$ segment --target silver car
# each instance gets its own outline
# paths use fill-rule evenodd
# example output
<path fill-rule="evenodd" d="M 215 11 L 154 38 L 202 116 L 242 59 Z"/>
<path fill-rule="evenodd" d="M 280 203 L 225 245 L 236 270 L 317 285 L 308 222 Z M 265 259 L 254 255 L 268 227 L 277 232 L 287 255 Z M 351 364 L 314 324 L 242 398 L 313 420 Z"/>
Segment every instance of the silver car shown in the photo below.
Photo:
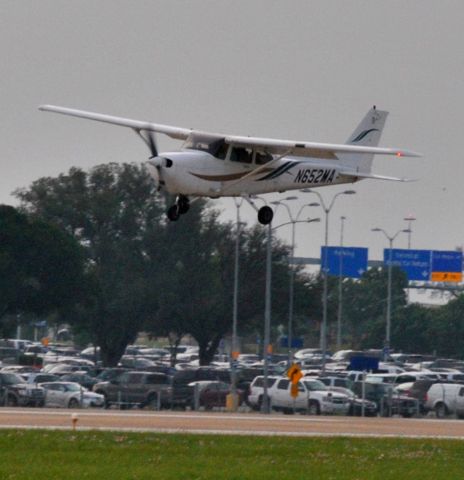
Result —
<path fill-rule="evenodd" d="M 55 407 L 76 408 L 80 407 L 84 408 L 93 407 L 102 407 L 104 404 L 104 396 L 93 392 L 89 391 L 77 383 L 73 382 L 61 382 L 48 382 L 40 384 L 45 390 L 45 407 Z"/>

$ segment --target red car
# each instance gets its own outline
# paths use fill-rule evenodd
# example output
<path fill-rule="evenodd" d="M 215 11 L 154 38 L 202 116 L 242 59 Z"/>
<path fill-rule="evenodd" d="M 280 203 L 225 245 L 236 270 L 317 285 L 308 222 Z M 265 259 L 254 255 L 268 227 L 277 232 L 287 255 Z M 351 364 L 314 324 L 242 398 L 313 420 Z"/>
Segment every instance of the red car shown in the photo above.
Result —
<path fill-rule="evenodd" d="M 199 381 L 188 384 L 194 388 L 198 384 L 199 394 L 199 401 L 198 406 L 207 409 L 211 409 L 214 407 L 225 407 L 227 395 L 231 394 L 231 385 L 220 381 Z M 237 393 L 239 397 L 238 402 L 238 406 L 242 403 L 244 398 L 244 394 L 243 390 L 237 389 Z"/>

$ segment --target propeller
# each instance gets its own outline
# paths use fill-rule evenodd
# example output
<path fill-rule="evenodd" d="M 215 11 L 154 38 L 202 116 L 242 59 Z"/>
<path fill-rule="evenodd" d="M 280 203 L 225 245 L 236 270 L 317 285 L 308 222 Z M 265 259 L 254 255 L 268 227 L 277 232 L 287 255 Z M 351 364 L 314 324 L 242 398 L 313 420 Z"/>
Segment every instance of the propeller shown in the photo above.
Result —
<path fill-rule="evenodd" d="M 149 160 L 146 164 L 149 172 L 151 176 L 155 182 L 158 192 L 164 183 L 161 177 L 161 168 L 163 165 L 163 159 L 158 156 L 158 149 L 156 144 L 156 140 L 154 132 L 148 130 L 144 130 L 145 136 L 139 131 L 137 132 L 147 145 L 150 151 L 150 155 Z"/>

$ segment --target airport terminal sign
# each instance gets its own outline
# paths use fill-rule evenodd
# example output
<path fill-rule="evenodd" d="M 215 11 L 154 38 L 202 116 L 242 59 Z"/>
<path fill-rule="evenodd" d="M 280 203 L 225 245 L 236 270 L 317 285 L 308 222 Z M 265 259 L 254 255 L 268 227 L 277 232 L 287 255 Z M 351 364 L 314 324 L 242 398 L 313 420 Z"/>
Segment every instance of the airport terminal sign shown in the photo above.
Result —
<path fill-rule="evenodd" d="M 462 282 L 462 252 L 448 251 L 414 250 L 400 249 L 384 249 L 384 262 L 387 266 L 391 260 L 392 265 L 401 268 L 406 274 L 409 281 L 457 282 Z"/>
<path fill-rule="evenodd" d="M 432 251 L 432 271 L 431 280 L 438 282 L 462 282 L 462 264 L 463 260 L 462 256 L 462 252 L 452 251 Z"/>
<path fill-rule="evenodd" d="M 406 274 L 409 281 L 429 281 L 431 274 L 431 251 L 429 250 L 392 249 L 390 258 L 390 249 L 384 249 L 384 264 L 389 265 L 391 259 L 391 265 L 401 268 Z"/>
<path fill-rule="evenodd" d="M 330 275 L 338 276 L 340 275 L 347 278 L 360 278 L 367 269 L 368 265 L 368 249 L 359 247 L 327 247 L 327 258 L 325 257 L 326 253 L 325 247 L 322 247 L 321 252 L 321 262 L 325 264 L 324 260 L 326 259 L 327 270 Z"/>

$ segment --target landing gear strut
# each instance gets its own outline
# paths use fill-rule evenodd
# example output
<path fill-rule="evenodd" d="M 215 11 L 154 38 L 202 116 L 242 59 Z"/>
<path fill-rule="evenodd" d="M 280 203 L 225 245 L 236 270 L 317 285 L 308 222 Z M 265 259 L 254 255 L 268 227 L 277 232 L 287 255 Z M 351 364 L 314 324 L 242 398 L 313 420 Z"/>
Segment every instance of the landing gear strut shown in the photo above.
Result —
<path fill-rule="evenodd" d="M 172 205 L 167 212 L 167 216 L 170 221 L 177 221 L 181 215 L 187 213 L 190 207 L 190 203 L 188 197 L 183 195 L 179 195 L 176 200 L 176 204 Z"/>

